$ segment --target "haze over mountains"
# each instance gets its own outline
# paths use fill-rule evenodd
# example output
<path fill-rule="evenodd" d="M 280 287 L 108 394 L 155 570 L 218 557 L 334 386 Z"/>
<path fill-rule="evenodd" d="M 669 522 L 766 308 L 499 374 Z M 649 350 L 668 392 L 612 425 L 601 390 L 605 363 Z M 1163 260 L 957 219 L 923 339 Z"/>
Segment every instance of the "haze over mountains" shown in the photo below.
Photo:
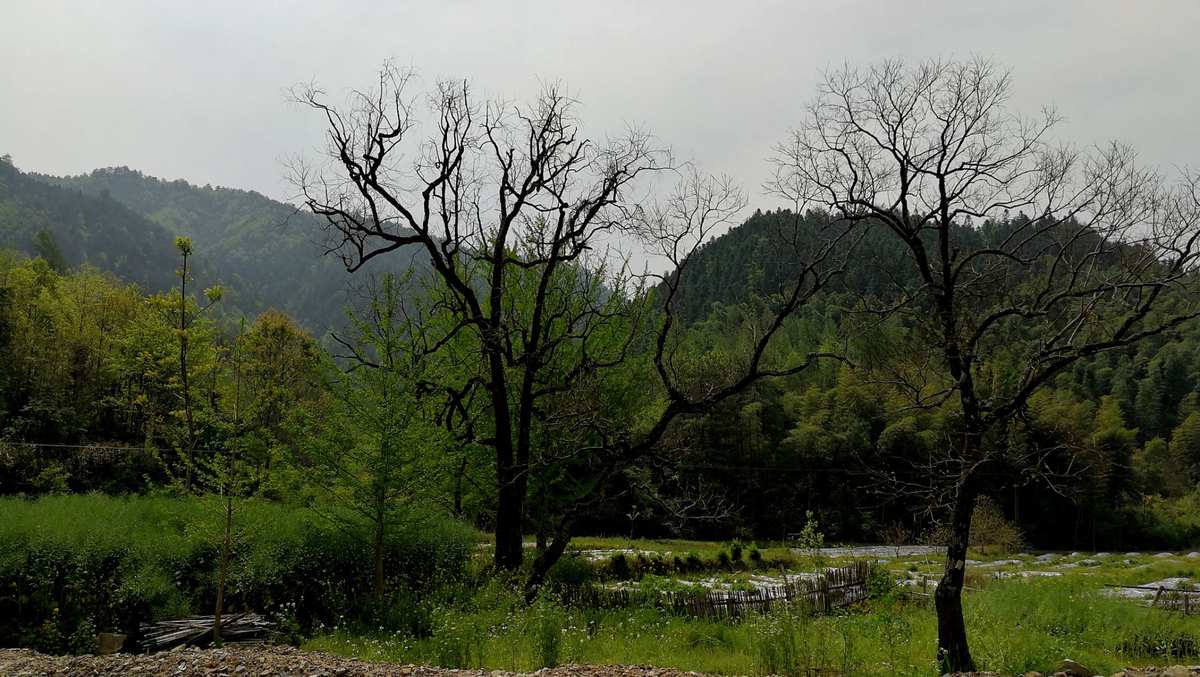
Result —
<path fill-rule="evenodd" d="M 85 175 L 59 177 L 22 171 L 9 162 L 0 162 L 0 247 L 53 258 L 55 248 L 68 268 L 88 263 L 153 292 L 164 291 L 176 284 L 177 256 L 171 241 L 180 234 L 194 239 L 197 283 L 203 287 L 220 283 L 229 293 L 227 310 L 253 315 L 268 308 L 282 309 L 318 335 L 345 323 L 345 310 L 371 275 L 387 270 L 402 272 L 412 263 L 411 257 L 392 256 L 389 261 L 373 262 L 351 276 L 336 257 L 322 255 L 320 220 L 315 216 L 252 191 L 192 184 L 184 180 L 163 180 L 126 167 L 98 169 Z"/>
<path fill-rule="evenodd" d="M 228 292 L 224 313 L 254 315 L 270 307 L 285 311 L 318 336 L 345 323 L 347 309 L 362 298 L 361 289 L 372 276 L 387 270 L 398 273 L 427 266 L 417 247 L 373 261 L 356 273 L 347 273 L 337 257 L 324 254 L 320 217 L 255 192 L 232 188 L 194 185 L 185 180 L 163 180 L 127 167 L 102 168 L 77 176 L 55 176 L 23 171 L 8 162 L 0 163 L 0 248 L 53 258 L 47 248 L 57 247 L 67 268 L 87 263 L 156 293 L 176 286 L 177 255 L 171 243 L 177 235 L 194 239 L 196 282 L 202 287 L 220 283 Z M 736 304 L 789 280 L 790 258 L 771 242 L 779 229 L 795 227 L 795 216 L 787 211 L 758 211 L 736 228 L 707 244 L 698 254 L 679 298 L 682 315 L 691 322 L 704 318 L 713 303 Z M 871 281 L 855 279 L 854 286 L 869 288 Z M 800 226 L 817 224 L 811 214 Z"/>

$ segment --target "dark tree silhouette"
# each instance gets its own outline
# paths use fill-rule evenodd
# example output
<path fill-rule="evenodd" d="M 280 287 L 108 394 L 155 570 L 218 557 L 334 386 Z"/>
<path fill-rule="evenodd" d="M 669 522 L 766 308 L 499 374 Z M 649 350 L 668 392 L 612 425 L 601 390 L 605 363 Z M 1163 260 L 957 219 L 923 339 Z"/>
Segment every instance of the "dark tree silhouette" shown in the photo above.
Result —
<path fill-rule="evenodd" d="M 1045 459 L 1038 453 L 1017 453 L 1005 443 L 1005 432 L 1020 419 L 1031 396 L 1074 362 L 1171 330 L 1200 314 L 1196 298 L 1197 220 L 1194 180 L 1182 190 L 1166 189 L 1157 173 L 1137 167 L 1132 150 L 1115 144 L 1088 153 L 1050 144 L 1049 134 L 1059 118 L 1049 109 L 1030 119 L 1009 111 L 1010 76 L 985 60 L 933 62 L 912 66 L 892 61 L 862 70 L 848 67 L 828 74 L 801 124 L 777 150 L 774 189 L 794 199 L 822 205 L 844 220 L 891 234 L 917 275 L 896 279 L 888 306 L 869 309 L 899 314 L 918 331 L 919 350 L 935 357 L 925 367 L 891 375 L 894 383 L 919 407 L 937 407 L 950 400 L 958 406 L 957 432 L 946 453 L 930 470 L 949 498 L 949 539 L 944 573 L 935 595 L 942 669 L 954 672 L 973 669 L 960 605 L 972 509 L 990 471 L 1000 465 L 1032 473 Z M 1023 365 L 1011 379 L 996 378 L 995 361 L 1004 357 Z M 1026 211 L 1036 216 L 1009 218 L 1007 214 Z"/>
<path fill-rule="evenodd" d="M 684 171 L 674 198 L 653 207 L 637 193 L 647 175 L 677 170 L 649 134 L 635 129 L 599 144 L 582 136 L 570 99 L 551 86 L 527 107 L 477 101 L 466 83 L 439 83 L 427 98 L 432 132 L 419 137 L 416 109 L 410 101 L 411 76 L 386 65 L 372 91 L 355 92 L 344 110 L 328 104 L 322 91 L 309 87 L 296 92 L 296 99 L 318 111 L 328 124 L 327 169 L 298 165 L 294 174 L 309 209 L 327 220 L 328 250 L 337 253 L 351 272 L 370 260 L 407 247 L 419 249 L 432 267 L 434 283 L 425 288 L 427 312 L 449 320 L 419 324 L 436 328 L 419 337 L 427 353 L 462 349 L 468 376 L 431 385 L 448 393 L 448 421 L 465 422 L 476 409 L 486 412 L 481 426 L 467 425 L 476 440 L 494 449 L 496 478 L 495 565 L 508 570 L 520 566 L 523 558 L 522 538 L 530 472 L 537 458 L 537 432 L 551 401 L 564 402 L 605 372 L 621 366 L 635 346 L 651 346 L 665 404 L 650 425 L 634 430 L 605 419 L 581 396 L 573 399 L 588 409 L 573 416 L 589 434 L 557 440 L 557 457 L 587 460 L 588 480 L 575 486 L 570 503 L 559 512 L 551 542 L 538 558 L 528 585 L 532 590 L 565 548 L 575 519 L 596 500 L 602 500 L 615 478 L 655 446 L 678 416 L 699 413 L 766 376 L 800 371 L 818 356 L 780 367 L 763 358 L 785 318 L 821 288 L 837 270 L 839 230 L 820 242 L 805 241 L 806 272 L 774 298 L 770 318 L 736 367 L 702 383 L 683 384 L 674 367 L 673 294 L 691 252 L 744 206 L 744 196 L 728 182 Z M 651 276 L 632 274 L 627 257 L 611 255 L 611 245 L 635 240 L 679 269 L 667 282 L 662 321 L 651 322 L 645 290 Z"/>

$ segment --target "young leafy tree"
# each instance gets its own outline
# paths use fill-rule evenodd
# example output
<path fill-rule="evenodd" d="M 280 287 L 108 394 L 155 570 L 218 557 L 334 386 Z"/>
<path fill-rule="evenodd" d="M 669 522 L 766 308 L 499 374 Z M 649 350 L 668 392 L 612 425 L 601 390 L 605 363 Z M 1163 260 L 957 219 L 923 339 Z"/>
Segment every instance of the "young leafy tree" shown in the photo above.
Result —
<path fill-rule="evenodd" d="M 296 461 L 319 491 L 319 500 L 313 503 L 314 508 L 359 536 L 371 547 L 375 598 L 380 601 L 387 592 L 388 573 L 387 550 L 389 538 L 419 512 L 415 508 L 435 490 L 445 459 L 446 433 L 432 422 L 426 393 L 421 391 L 423 356 L 413 350 L 413 331 L 402 309 L 399 284 L 391 275 L 384 277 L 367 310 L 353 319 L 355 338 L 341 343 L 353 353 L 346 369 L 327 363 L 328 391 L 323 399 L 316 400 L 302 419 L 295 443 Z"/>
<path fill-rule="evenodd" d="M 245 454 L 246 442 L 254 431 L 245 418 L 245 399 L 244 376 L 246 360 L 242 347 L 245 330 L 245 320 L 239 324 L 239 333 L 221 356 L 221 367 L 213 371 L 209 400 L 216 411 L 214 427 L 219 428 L 218 445 L 213 454 L 197 464 L 198 478 L 203 488 L 220 497 L 220 538 L 216 595 L 214 611 L 213 643 L 220 644 L 228 581 L 234 548 L 241 536 L 235 522 L 238 500 L 252 493 L 255 486 L 254 468 Z M 223 398 L 219 390 L 228 390 L 228 407 L 223 412 L 220 403 Z M 226 369 L 232 371 L 230 383 L 220 383 L 218 379 Z"/>
<path fill-rule="evenodd" d="M 194 308 L 188 295 L 188 283 L 192 276 L 192 270 L 189 263 L 192 253 L 192 239 L 185 237 L 177 237 L 174 243 L 181 256 L 181 265 L 177 272 L 180 284 L 176 308 L 177 316 L 178 368 L 182 417 L 185 425 L 182 448 L 184 465 L 184 490 L 192 492 L 195 474 L 195 454 L 200 432 L 192 392 L 190 359 L 191 333 L 198 318 L 215 306 L 222 299 L 223 291 L 219 285 L 204 290 L 205 305 Z"/>
<path fill-rule="evenodd" d="M 241 409 L 246 432 L 242 437 L 247 462 L 255 464 L 257 482 L 269 492 L 272 481 L 271 470 L 276 450 L 287 444 L 287 420 L 295 409 L 305 407 L 320 396 L 322 390 L 321 351 L 315 340 L 288 315 L 276 310 L 267 310 L 257 316 L 252 324 L 238 336 L 236 350 L 241 357 L 242 404 Z"/>
<path fill-rule="evenodd" d="M 1200 252 L 1195 181 L 1190 178 L 1180 190 L 1164 189 L 1157 174 L 1138 167 L 1130 150 L 1116 144 L 1087 153 L 1051 144 L 1050 135 L 1059 118 L 1049 109 L 1030 119 L 1009 111 L 1010 77 L 987 60 L 907 64 L 891 61 L 863 69 L 849 67 L 828 73 L 799 127 L 778 148 L 776 189 L 791 198 L 822 206 L 844 220 L 885 233 L 906 253 L 905 267 L 916 275 L 896 276 L 886 303 L 863 301 L 871 311 L 898 313 L 935 361 L 928 368 L 889 376 L 916 408 L 953 404 L 957 418 L 946 455 L 930 468 L 950 507 L 946 567 L 935 596 L 940 661 L 947 672 L 970 671 L 972 666 L 960 598 L 973 508 L 990 475 L 1006 467 L 1028 476 L 1042 470 L 1047 454 L 1005 441 L 1022 422 L 1031 397 L 1080 360 L 1172 330 L 1200 314 L 1195 267 Z"/>

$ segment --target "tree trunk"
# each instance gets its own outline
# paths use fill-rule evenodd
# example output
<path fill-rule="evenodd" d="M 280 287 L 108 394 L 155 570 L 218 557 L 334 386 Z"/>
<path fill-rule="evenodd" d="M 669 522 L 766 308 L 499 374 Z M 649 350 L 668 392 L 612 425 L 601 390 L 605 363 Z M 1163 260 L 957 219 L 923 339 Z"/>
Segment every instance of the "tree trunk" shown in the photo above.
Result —
<path fill-rule="evenodd" d="M 377 518 L 373 550 L 374 582 L 374 597 L 377 602 L 383 600 L 386 590 L 385 565 L 385 523 L 384 518 L 381 513 Z"/>
<path fill-rule="evenodd" d="M 223 541 L 219 568 L 214 615 L 213 638 L 213 643 L 219 646 L 221 642 L 222 619 L 224 607 L 224 599 L 231 549 L 233 517 L 233 498 L 232 493 L 227 493 L 226 498 Z"/>
<path fill-rule="evenodd" d="M 523 540 L 522 527 L 524 507 L 525 482 L 523 474 L 518 472 L 510 461 L 506 464 L 498 458 L 498 475 L 499 483 L 497 497 L 495 536 L 495 566 L 502 570 L 517 570 L 523 562 Z"/>
<path fill-rule="evenodd" d="M 527 602 L 531 602 L 536 598 L 538 591 L 543 583 L 548 572 L 561 557 L 571 539 L 569 534 L 565 530 L 557 533 L 546 549 L 541 552 L 532 564 L 531 571 L 525 585 L 525 597 Z"/>
<path fill-rule="evenodd" d="M 942 672 L 969 672 L 974 670 L 974 664 L 970 654 L 962 608 L 962 594 L 972 514 L 977 492 L 968 480 L 960 486 L 953 510 L 944 573 L 935 592 L 935 605 L 938 622 L 938 658 Z"/>
<path fill-rule="evenodd" d="M 463 485 L 467 467 L 467 457 L 464 455 L 454 476 L 453 491 L 453 515 L 460 520 L 463 516 Z"/>

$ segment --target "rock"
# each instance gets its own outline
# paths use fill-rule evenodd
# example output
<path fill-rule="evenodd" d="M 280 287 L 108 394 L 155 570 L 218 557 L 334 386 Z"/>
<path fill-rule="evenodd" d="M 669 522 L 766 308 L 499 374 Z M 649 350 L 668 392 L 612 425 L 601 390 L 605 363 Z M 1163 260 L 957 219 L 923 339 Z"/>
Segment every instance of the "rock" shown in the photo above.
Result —
<path fill-rule="evenodd" d="M 1093 673 L 1081 664 L 1071 659 L 1065 659 L 1058 664 L 1058 671 L 1070 677 L 1093 677 Z"/>
<path fill-rule="evenodd" d="M 117 654 L 102 656 L 52 656 L 25 649 L 0 649 L 0 675 L 27 677 L 54 675 L 58 677 L 113 677 L 129 675 L 171 675 L 177 677 L 209 677 L 239 675 L 262 677 L 281 675 L 296 677 L 482 677 L 515 677 L 519 674 L 502 671 L 454 670 L 381 662 L 377 663 L 272 645 L 241 646 L 229 645 L 222 650 L 187 648 L 150 654 Z M 535 672 L 540 677 L 692 677 L 697 674 L 671 669 L 640 666 L 603 666 L 569 665 Z"/>
<path fill-rule="evenodd" d="M 100 633 L 97 637 L 95 651 L 96 655 L 106 655 L 113 654 L 121 650 L 126 639 L 126 635 L 115 633 Z"/>

